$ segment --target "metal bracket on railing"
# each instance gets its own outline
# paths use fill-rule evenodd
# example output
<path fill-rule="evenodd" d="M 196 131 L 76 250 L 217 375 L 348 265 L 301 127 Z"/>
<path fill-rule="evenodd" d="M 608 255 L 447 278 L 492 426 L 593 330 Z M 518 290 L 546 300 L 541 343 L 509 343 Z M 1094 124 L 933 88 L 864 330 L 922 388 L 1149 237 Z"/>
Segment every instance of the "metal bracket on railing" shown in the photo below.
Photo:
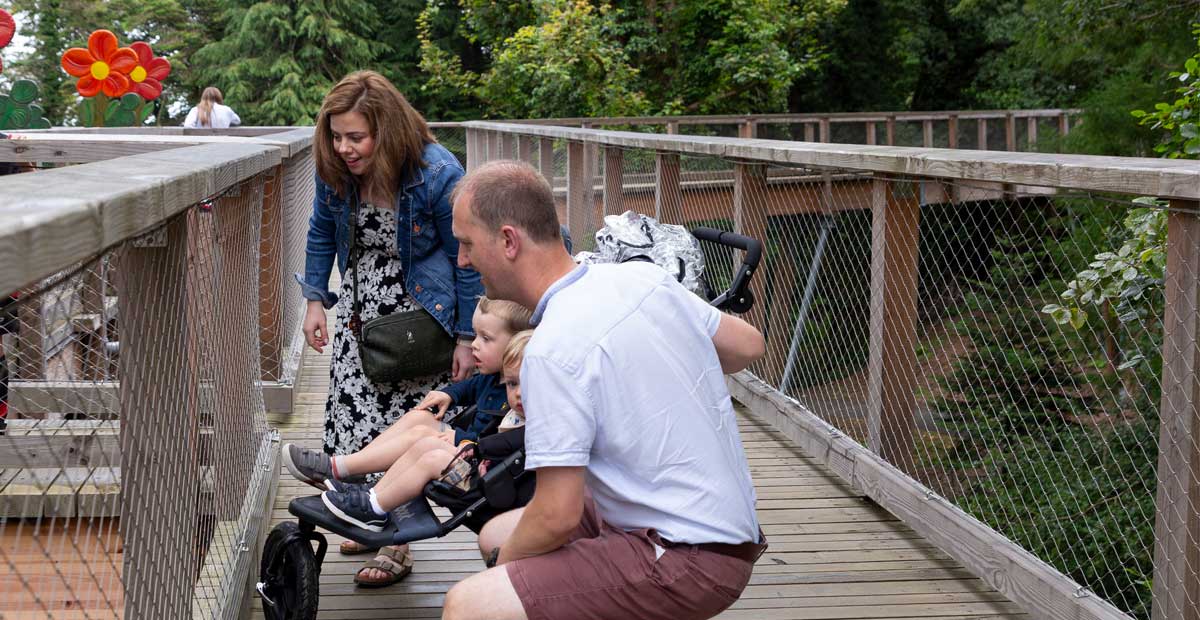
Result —
<path fill-rule="evenodd" d="M 159 226 L 159 227 L 132 239 L 132 246 L 136 248 L 158 248 L 167 246 L 166 226 Z"/>
<path fill-rule="evenodd" d="M 1073 595 L 1074 598 L 1078 599 L 1090 597 L 1092 595 L 1091 591 L 1083 586 L 1078 586 Z"/>
<path fill-rule="evenodd" d="M 238 541 L 237 548 L 240 553 L 244 553 L 250 551 L 250 545 L 246 541 L 244 537 Z"/>
<path fill-rule="evenodd" d="M 932 489 L 926 489 L 924 493 L 924 500 L 929 501 L 936 499 L 936 495 Z"/>

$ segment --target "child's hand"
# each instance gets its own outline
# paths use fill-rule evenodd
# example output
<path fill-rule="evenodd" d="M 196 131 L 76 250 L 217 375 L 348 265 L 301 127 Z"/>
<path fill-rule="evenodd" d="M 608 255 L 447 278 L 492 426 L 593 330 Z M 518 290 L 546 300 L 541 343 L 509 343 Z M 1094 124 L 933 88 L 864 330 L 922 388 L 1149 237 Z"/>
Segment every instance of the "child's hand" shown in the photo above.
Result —
<path fill-rule="evenodd" d="M 441 420 L 452 403 L 452 399 L 450 395 L 441 391 L 433 390 L 416 406 L 416 409 L 426 409 L 432 411 L 435 419 Z"/>

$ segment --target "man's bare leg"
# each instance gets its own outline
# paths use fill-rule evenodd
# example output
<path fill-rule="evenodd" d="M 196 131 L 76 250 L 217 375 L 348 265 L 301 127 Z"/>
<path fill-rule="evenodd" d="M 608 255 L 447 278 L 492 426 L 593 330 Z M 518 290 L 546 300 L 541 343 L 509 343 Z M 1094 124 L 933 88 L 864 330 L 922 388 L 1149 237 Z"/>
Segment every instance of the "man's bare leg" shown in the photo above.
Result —
<path fill-rule="evenodd" d="M 506 566 L 498 566 L 473 575 L 453 586 L 446 595 L 442 615 L 443 620 L 477 620 L 481 618 L 492 620 L 526 620 L 527 616 L 509 577 Z"/>

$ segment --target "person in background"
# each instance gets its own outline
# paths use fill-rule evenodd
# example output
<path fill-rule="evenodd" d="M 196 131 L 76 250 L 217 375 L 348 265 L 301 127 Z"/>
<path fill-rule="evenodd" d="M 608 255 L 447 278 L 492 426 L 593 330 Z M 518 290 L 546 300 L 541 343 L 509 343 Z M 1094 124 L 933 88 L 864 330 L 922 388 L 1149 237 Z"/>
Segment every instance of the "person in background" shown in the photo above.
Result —
<path fill-rule="evenodd" d="M 200 103 L 190 111 L 184 122 L 184 128 L 214 128 L 221 129 L 241 124 L 241 118 L 229 107 L 224 105 L 222 93 L 218 88 L 210 86 L 203 90 Z"/>

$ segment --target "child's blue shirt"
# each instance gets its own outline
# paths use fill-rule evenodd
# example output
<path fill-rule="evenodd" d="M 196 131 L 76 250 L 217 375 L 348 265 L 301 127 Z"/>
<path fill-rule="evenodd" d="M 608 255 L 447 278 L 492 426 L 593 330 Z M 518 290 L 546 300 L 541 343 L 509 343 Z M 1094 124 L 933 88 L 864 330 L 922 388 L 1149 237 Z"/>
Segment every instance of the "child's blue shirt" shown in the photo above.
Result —
<path fill-rule="evenodd" d="M 470 426 L 465 429 L 456 429 L 454 442 L 457 446 L 462 440 L 478 441 L 479 435 L 497 416 L 501 416 L 508 410 L 506 388 L 499 373 L 492 374 L 479 374 L 463 381 L 452 384 L 441 390 L 451 396 L 454 406 L 477 405 L 477 412 Z"/>

